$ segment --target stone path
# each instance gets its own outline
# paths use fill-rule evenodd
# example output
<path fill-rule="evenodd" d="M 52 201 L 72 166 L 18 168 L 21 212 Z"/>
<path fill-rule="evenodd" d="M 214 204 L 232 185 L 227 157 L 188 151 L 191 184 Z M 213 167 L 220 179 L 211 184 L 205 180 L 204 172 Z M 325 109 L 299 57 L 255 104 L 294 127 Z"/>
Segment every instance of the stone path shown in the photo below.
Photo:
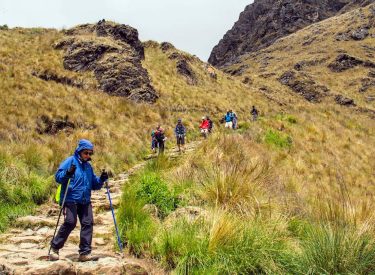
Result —
<path fill-rule="evenodd" d="M 166 274 L 156 263 L 149 259 L 137 259 L 126 253 L 121 254 L 115 250 L 117 246 L 113 222 L 106 189 L 101 190 L 92 192 L 92 202 L 94 213 L 94 231 L 92 247 L 92 254 L 97 260 L 83 263 L 78 261 L 78 250 L 80 226 L 78 222 L 63 249 L 60 250 L 60 260 L 55 262 L 49 262 L 47 256 L 50 241 L 53 235 L 59 212 L 58 204 L 49 203 L 40 207 L 35 215 L 18 218 L 15 222 L 13 227 L 0 236 L 0 275 L 7 274 L 82 274 L 86 275 L 93 274 Z M 129 176 L 143 167 L 148 161 L 144 161 L 126 172 L 117 176 L 115 180 L 110 180 L 109 183 L 112 201 L 115 209 L 119 206 L 123 185 L 129 181 Z M 173 158 L 180 156 L 174 147 L 167 155 Z M 187 145 L 186 152 L 193 151 L 198 142 Z M 62 217 L 60 224 L 64 221 Z"/>

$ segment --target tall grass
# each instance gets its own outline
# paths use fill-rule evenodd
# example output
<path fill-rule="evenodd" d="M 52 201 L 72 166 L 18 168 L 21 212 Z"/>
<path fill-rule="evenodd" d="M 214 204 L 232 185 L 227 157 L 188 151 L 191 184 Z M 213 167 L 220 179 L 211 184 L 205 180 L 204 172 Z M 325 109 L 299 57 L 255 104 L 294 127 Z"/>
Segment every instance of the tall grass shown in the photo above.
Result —
<path fill-rule="evenodd" d="M 335 226 L 327 224 L 316 226 L 311 226 L 306 229 L 305 235 L 302 239 L 301 243 L 302 253 L 300 260 L 301 273 L 308 274 L 371 274 L 375 269 L 375 240 L 373 234 L 366 229 L 358 229 L 349 227 Z"/>
<path fill-rule="evenodd" d="M 30 213 L 35 206 L 47 201 L 53 189 L 52 179 L 38 173 L 40 167 L 30 167 L 30 159 L 26 163 L 14 158 L 10 154 L 3 150 L 0 150 L 0 231 L 6 230 L 6 228 L 13 219 L 23 214 Z M 33 159 L 33 164 L 38 164 L 40 160 L 38 159 Z"/>

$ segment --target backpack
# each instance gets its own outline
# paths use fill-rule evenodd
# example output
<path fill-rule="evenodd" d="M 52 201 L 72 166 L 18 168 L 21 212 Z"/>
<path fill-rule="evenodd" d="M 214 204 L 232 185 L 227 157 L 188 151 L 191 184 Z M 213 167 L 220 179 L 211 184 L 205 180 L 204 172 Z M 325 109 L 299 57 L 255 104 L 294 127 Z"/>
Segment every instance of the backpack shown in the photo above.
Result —
<path fill-rule="evenodd" d="M 58 185 L 55 196 L 55 200 L 60 206 L 62 202 L 61 203 L 60 197 L 61 199 L 61 194 L 62 184 L 58 184 Z M 67 185 L 66 189 L 67 187 L 68 189 L 71 179 L 69 179 Z"/>
<path fill-rule="evenodd" d="M 59 184 L 58 183 L 57 191 L 56 189 L 55 199 L 58 204 L 60 204 L 60 201 L 61 187 L 63 185 Z"/>
<path fill-rule="evenodd" d="M 165 136 L 164 131 L 160 130 L 159 130 L 155 132 L 155 138 L 159 141 L 161 141 L 165 139 Z"/>

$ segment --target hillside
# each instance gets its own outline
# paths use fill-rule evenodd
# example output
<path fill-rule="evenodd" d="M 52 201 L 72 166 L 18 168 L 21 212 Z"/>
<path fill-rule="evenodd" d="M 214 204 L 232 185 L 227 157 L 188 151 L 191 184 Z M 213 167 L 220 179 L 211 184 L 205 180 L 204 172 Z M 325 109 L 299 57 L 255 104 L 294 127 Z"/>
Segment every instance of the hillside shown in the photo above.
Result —
<path fill-rule="evenodd" d="M 234 63 L 240 55 L 261 50 L 271 45 L 278 39 L 291 34 L 305 27 L 336 15 L 370 4 L 374 0 L 336 0 L 332 1 L 320 0 L 300 0 L 296 1 L 284 0 L 273 1 L 267 0 L 255 0 L 253 4 L 248 5 L 240 15 L 238 20 L 213 49 L 209 58 L 209 62 L 213 65 L 219 67 L 225 67 Z"/>
<path fill-rule="evenodd" d="M 106 167 L 116 173 L 121 172 L 130 167 L 149 153 L 150 131 L 159 123 L 165 126 L 168 136 L 172 137 L 172 129 L 178 117 L 182 117 L 190 130 L 189 137 L 193 138 L 198 135 L 192 130 L 197 128 L 202 114 L 220 114 L 233 105 L 243 117 L 251 104 L 255 102 L 265 110 L 273 110 L 273 104 L 258 94 L 249 94 L 248 90 L 240 81 L 232 79 L 216 70 L 217 80 L 211 77 L 204 63 L 190 55 L 172 47 L 164 53 L 158 43 L 152 42 L 145 43 L 145 59 L 136 65 L 130 65 L 135 76 L 133 83 L 137 83 L 139 74 L 144 75 L 144 79 L 150 79 L 159 99 L 153 104 L 139 102 L 135 104 L 132 98 L 127 99 L 127 95 L 121 96 L 111 95 L 102 90 L 100 81 L 94 71 L 106 66 L 101 58 L 99 66 L 95 63 L 90 70 L 66 70 L 66 53 L 72 53 L 56 46 L 67 40 L 75 39 L 80 42 L 99 47 L 110 45 L 118 48 L 119 42 L 113 38 L 88 34 L 94 25 L 85 25 L 73 29 L 69 32 L 44 29 L 26 29 L 18 28 L 0 31 L 0 71 L 1 114 L 0 119 L 1 182 L 2 202 L 6 205 L 31 200 L 32 183 L 38 184 L 41 198 L 37 194 L 34 200 L 39 203 L 45 200 L 44 190 L 52 185 L 51 180 L 44 180 L 52 174 L 63 159 L 73 152 L 78 138 L 86 138 L 92 140 L 96 146 L 96 151 L 94 165 L 97 169 Z M 0 210 L 2 214 L 1 223 L 5 222 L 4 216 L 14 217 L 6 208 Z M 115 53 L 120 58 L 128 58 L 129 52 Z M 78 53 L 85 52 L 85 49 L 75 47 Z M 19 211 L 26 210 L 30 207 L 20 206 Z M 243 95 L 248 95 L 246 103 L 242 100 Z M 84 59 L 84 55 L 76 55 Z"/>
<path fill-rule="evenodd" d="M 197 128 L 202 115 L 210 115 L 215 123 L 214 134 L 205 141 L 194 143 L 194 151 L 180 157 L 163 157 L 150 161 L 125 185 L 117 214 L 123 239 L 127 241 L 127 253 L 136 257 L 156 260 L 166 271 L 181 274 L 257 274 L 369 274 L 375 267 L 375 250 L 373 218 L 375 150 L 374 87 L 372 83 L 374 71 L 374 4 L 315 23 L 277 41 L 268 47 L 240 57 L 239 62 L 225 68 L 223 72 L 176 48 L 171 43 L 140 42 L 133 28 L 111 22 L 81 25 L 69 30 L 21 29 L 0 30 L 0 116 L 0 230 L 5 230 L 17 217 L 33 211 L 36 206 L 50 201 L 54 186 L 51 178 L 59 163 L 73 151 L 77 140 L 84 137 L 92 140 L 96 147 L 93 164 L 97 172 L 104 167 L 113 171 L 115 176 L 133 167 L 149 154 L 150 132 L 160 122 L 165 128 L 169 140 L 168 148 L 174 150 L 173 128 L 178 118 L 182 118 L 188 129 L 188 143 L 201 139 Z M 219 121 L 228 109 L 233 109 L 239 117 L 239 130 L 225 130 Z M 250 122 L 249 110 L 255 104 L 262 114 L 257 122 Z M 360 40 L 353 38 L 353 33 L 363 36 Z"/>

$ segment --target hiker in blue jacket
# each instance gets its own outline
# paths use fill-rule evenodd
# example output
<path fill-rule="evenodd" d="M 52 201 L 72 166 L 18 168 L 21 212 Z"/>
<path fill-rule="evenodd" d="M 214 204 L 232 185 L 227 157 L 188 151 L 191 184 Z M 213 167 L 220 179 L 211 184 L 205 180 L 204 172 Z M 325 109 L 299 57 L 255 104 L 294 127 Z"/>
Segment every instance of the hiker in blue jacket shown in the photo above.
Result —
<path fill-rule="evenodd" d="M 225 128 L 229 128 L 232 129 L 233 127 L 233 114 L 232 110 L 229 110 L 224 117 L 225 123 Z"/>
<path fill-rule="evenodd" d="M 178 150 L 178 152 L 181 152 L 181 146 L 183 152 L 185 151 L 184 144 L 185 146 L 186 129 L 184 125 L 182 124 L 182 120 L 180 119 L 178 119 L 178 122 L 175 128 L 175 134 L 177 142 Z"/>
<path fill-rule="evenodd" d="M 81 226 L 79 250 L 79 261 L 86 261 L 91 260 L 91 247 L 93 231 L 93 215 L 91 201 L 91 190 L 100 190 L 105 182 L 108 180 L 108 173 L 103 171 L 100 177 L 96 176 L 90 163 L 93 152 L 93 145 L 89 140 L 82 139 L 79 142 L 74 154 L 62 162 L 55 175 L 56 182 L 61 184 L 60 202 L 62 202 L 65 191 L 68 185 L 68 189 L 64 205 L 64 215 L 65 219 L 57 234 L 51 243 L 52 251 L 50 255 L 50 260 L 59 260 L 59 251 L 64 245 L 69 235 L 76 225 L 78 216 Z"/>

